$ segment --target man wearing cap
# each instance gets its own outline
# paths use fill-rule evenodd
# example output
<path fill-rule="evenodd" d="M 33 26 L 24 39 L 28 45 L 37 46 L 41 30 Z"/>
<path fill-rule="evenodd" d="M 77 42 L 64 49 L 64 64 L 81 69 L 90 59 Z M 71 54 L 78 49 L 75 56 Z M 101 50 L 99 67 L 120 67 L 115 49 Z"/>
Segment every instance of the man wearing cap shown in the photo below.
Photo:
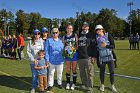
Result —
<path fill-rule="evenodd" d="M 84 22 L 82 28 L 82 32 L 79 34 L 78 39 L 78 55 L 79 61 L 78 59 L 80 74 L 80 79 L 81 77 L 82 86 L 80 86 L 84 89 L 88 88 L 87 89 L 87 92 L 85 93 L 92 93 L 93 91 L 93 74 L 94 76 L 93 68 L 93 64 L 96 60 L 97 52 L 96 46 L 95 35 L 93 32 L 89 31 L 89 24 L 86 22 Z"/>

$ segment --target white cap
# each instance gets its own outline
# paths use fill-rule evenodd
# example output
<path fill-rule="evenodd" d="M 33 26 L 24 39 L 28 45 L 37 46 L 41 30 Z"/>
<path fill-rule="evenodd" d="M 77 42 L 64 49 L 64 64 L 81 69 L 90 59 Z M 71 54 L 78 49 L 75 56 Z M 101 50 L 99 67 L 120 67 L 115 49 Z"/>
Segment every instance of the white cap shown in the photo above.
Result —
<path fill-rule="evenodd" d="M 103 26 L 101 25 L 96 25 L 95 30 L 98 29 L 103 29 Z"/>

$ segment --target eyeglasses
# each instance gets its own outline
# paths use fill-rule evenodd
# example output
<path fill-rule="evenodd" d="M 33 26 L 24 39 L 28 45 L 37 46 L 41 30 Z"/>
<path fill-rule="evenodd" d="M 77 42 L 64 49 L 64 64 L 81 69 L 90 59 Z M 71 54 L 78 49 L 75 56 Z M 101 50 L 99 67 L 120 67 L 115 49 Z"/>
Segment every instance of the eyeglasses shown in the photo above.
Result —
<path fill-rule="evenodd" d="M 36 33 L 33 35 L 40 35 L 40 33 Z"/>
<path fill-rule="evenodd" d="M 96 31 L 100 30 L 99 31 L 103 29 L 96 29 Z"/>
<path fill-rule="evenodd" d="M 53 34 L 57 34 L 59 32 L 53 32 Z"/>

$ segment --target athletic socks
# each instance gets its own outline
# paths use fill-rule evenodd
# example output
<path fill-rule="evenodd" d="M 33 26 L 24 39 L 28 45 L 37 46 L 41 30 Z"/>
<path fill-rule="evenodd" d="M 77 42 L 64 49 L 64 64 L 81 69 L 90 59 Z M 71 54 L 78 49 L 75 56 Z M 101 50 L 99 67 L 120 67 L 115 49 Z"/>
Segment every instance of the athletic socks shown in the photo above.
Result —
<path fill-rule="evenodd" d="M 70 83 L 70 74 L 66 73 L 66 77 L 67 83 L 71 84 Z"/>
<path fill-rule="evenodd" d="M 73 73 L 72 77 L 73 75 L 73 84 L 76 84 L 77 77 L 77 73 L 75 73 L 77 72 Z"/>

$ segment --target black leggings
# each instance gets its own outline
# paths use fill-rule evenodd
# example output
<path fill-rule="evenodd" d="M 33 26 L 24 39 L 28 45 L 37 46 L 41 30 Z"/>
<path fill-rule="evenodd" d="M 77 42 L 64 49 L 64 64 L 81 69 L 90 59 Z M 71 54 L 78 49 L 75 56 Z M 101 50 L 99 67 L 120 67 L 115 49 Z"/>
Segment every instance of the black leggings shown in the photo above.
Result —
<path fill-rule="evenodd" d="M 24 47 L 25 46 L 21 46 L 18 50 L 18 54 L 20 61 L 21 59 L 21 52 L 23 51 Z"/>
<path fill-rule="evenodd" d="M 110 80 L 111 84 L 114 84 L 114 70 L 115 66 L 113 61 L 108 61 L 110 62 L 102 62 L 102 64 L 100 64 L 100 78 L 101 84 L 104 84 L 105 70 L 105 69 L 107 63 L 109 69 L 110 75 Z"/>

